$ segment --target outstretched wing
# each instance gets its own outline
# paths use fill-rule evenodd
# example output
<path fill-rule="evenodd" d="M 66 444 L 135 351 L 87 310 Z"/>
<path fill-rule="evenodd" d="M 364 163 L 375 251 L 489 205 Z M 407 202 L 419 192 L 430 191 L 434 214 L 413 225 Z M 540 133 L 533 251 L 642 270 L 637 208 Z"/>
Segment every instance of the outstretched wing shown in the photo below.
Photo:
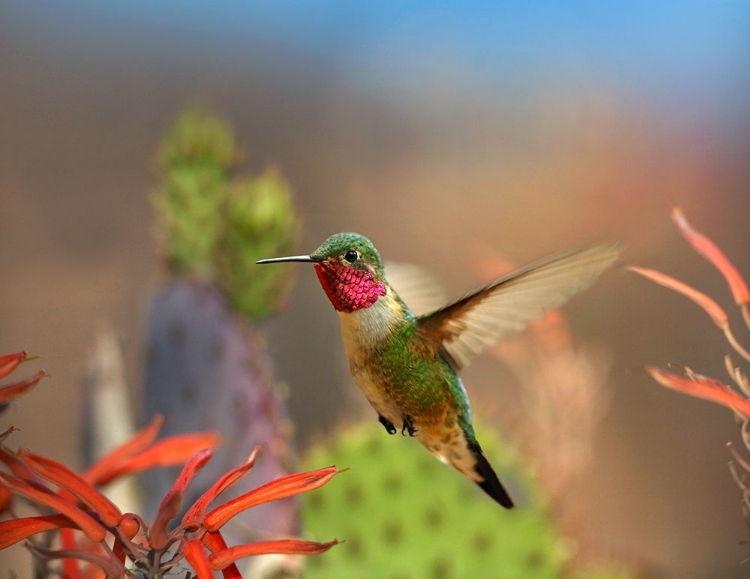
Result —
<path fill-rule="evenodd" d="M 598 275 L 618 259 L 621 249 L 619 243 L 607 243 L 582 248 L 554 255 L 517 270 L 431 313 L 419 317 L 417 321 L 423 335 L 435 341 L 457 370 L 462 369 L 483 349 L 507 334 L 523 330 L 529 322 L 542 316 L 547 309 L 560 306 L 575 293 L 589 286 Z"/>
<path fill-rule="evenodd" d="M 446 303 L 447 299 L 439 281 L 428 271 L 415 265 L 404 263 L 387 261 L 385 265 L 385 276 L 392 287 L 401 299 L 409 308 L 414 315 L 418 316 L 433 311 Z"/>

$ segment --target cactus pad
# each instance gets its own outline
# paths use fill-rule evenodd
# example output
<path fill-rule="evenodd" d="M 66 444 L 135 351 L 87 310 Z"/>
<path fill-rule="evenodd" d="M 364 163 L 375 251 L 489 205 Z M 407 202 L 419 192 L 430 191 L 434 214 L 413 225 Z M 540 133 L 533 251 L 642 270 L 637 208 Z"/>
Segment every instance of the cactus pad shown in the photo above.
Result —
<path fill-rule="evenodd" d="M 572 546 L 560 537 L 545 511 L 541 496 L 532 489 L 512 451 L 480 430 L 480 438 L 487 453 L 508 485 L 523 505 L 511 511 L 502 510 L 469 480 L 439 462 L 414 441 L 384 435 L 376 425 L 364 425 L 340 433 L 332 444 L 315 446 L 306 459 L 307 465 L 335 463 L 351 469 L 321 491 L 303 498 L 303 519 L 308 533 L 313 537 L 333 534 L 346 541 L 340 547 L 308 562 L 308 577 L 390 577 L 395 578 L 446 577 L 492 577 L 509 579 L 558 578 Z"/>
<path fill-rule="evenodd" d="M 301 228 L 294 207 L 291 187 L 277 170 L 270 169 L 257 176 L 234 178 L 238 154 L 234 135 L 228 124 L 219 117 L 200 110 L 192 110 L 182 114 L 168 132 L 161 146 L 159 160 L 161 179 L 152 196 L 152 204 L 156 213 L 158 238 L 171 273 L 193 276 L 217 285 L 224 291 L 233 310 L 254 319 L 267 315 L 283 304 L 291 285 L 291 269 L 283 267 L 269 268 L 255 267 L 255 261 L 263 257 L 288 253 L 297 245 Z"/>

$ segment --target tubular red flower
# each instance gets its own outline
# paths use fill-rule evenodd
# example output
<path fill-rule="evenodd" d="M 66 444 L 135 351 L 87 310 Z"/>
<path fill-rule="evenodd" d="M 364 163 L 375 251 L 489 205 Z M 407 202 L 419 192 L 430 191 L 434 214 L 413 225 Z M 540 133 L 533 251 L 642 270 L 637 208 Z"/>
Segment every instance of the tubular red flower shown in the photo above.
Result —
<path fill-rule="evenodd" d="M 201 449 L 217 446 L 221 437 L 215 432 L 196 433 L 176 435 L 160 440 L 141 452 L 127 459 L 111 472 L 108 481 L 123 475 L 146 470 L 150 468 L 176 465 L 184 462 Z"/>
<path fill-rule="evenodd" d="M 65 516 L 60 514 L 56 514 L 13 519 L 0 522 L 0 550 L 4 549 L 22 540 L 39 533 L 51 530 L 65 528 L 73 528 L 77 529 L 78 527 L 72 520 Z"/>
<path fill-rule="evenodd" d="M 12 492 L 7 486 L 0 485 L 0 515 L 6 511 L 12 502 Z"/>
<path fill-rule="evenodd" d="M 26 380 L 0 388 L 0 403 L 5 403 L 26 393 L 30 390 L 44 377 L 49 375 L 43 370 L 41 370 L 32 377 Z"/>
<path fill-rule="evenodd" d="M 655 270 L 632 266 L 627 268 L 653 281 L 658 284 L 673 290 L 686 296 L 706 311 L 718 327 L 724 330 L 728 325 L 728 319 L 726 313 L 715 301 L 705 294 L 678 280 L 660 272 Z"/>
<path fill-rule="evenodd" d="M 0 447 L 0 460 L 10 469 L 13 474 L 19 478 L 35 481 L 39 481 L 41 480 L 31 468 L 15 454 L 9 451 L 4 448 Z"/>
<path fill-rule="evenodd" d="M 323 553 L 340 542 L 336 539 L 325 543 L 321 543 L 296 539 L 284 539 L 278 540 L 262 541 L 228 548 L 210 555 L 209 560 L 213 568 L 219 570 L 232 563 L 242 558 L 266 554 L 293 554 L 310 555 Z"/>
<path fill-rule="evenodd" d="M 204 518 L 204 526 L 209 530 L 214 531 L 219 529 L 238 513 L 263 503 L 285 498 L 315 489 L 327 483 L 339 472 L 335 466 L 330 466 L 319 470 L 293 474 L 282 477 L 238 497 L 210 511 Z"/>
<path fill-rule="evenodd" d="M 672 218 L 679 228 L 683 236 L 694 249 L 714 265 L 720 272 L 727 282 L 733 295 L 735 302 L 739 305 L 747 304 L 750 300 L 750 292 L 744 279 L 738 270 L 729 260 L 719 247 L 709 238 L 691 227 L 680 207 L 673 207 Z"/>
<path fill-rule="evenodd" d="M 131 539 L 137 534 L 140 529 L 140 522 L 137 516 L 130 513 L 123 514 L 123 516 L 118 526 L 120 530 L 126 538 Z"/>
<path fill-rule="evenodd" d="M 97 543 L 103 541 L 107 533 L 104 527 L 86 512 L 45 488 L 29 481 L 25 481 L 0 471 L 0 482 L 8 486 L 14 491 L 24 495 L 36 502 L 49 507 L 70 518 L 86 535 L 92 541 Z"/>
<path fill-rule="evenodd" d="M 164 420 L 163 415 L 156 415 L 150 424 L 139 431 L 131 438 L 108 453 L 91 466 L 82 476 L 91 484 L 104 485 L 111 481 L 117 475 L 113 474 L 124 461 L 148 447 L 156 439 Z"/>
<path fill-rule="evenodd" d="M 208 531 L 201 536 L 201 542 L 205 545 L 207 549 L 213 553 L 221 551 L 227 548 L 227 544 L 219 531 L 212 532 Z M 231 563 L 221 570 L 224 579 L 242 579 L 241 574 L 235 563 Z"/>
<path fill-rule="evenodd" d="M 98 514 L 105 526 L 112 528 L 116 527 L 122 518 L 122 514 L 118 507 L 98 490 L 91 485 L 83 478 L 63 465 L 49 458 L 23 450 L 19 453 L 21 458 L 35 471 L 46 480 L 66 490 L 93 510 Z"/>
<path fill-rule="evenodd" d="M 742 396 L 728 386 L 716 380 L 696 374 L 686 368 L 687 377 L 683 377 L 652 366 L 646 366 L 646 370 L 660 385 L 698 398 L 705 399 L 732 409 L 750 419 L 750 400 Z"/>
<path fill-rule="evenodd" d="M 26 351 L 2 355 L 0 357 L 0 379 L 1 379 L 13 372 L 22 362 L 26 360 L 27 356 Z"/>
<path fill-rule="evenodd" d="M 82 579 L 82 573 L 80 567 L 79 560 L 70 556 L 69 558 L 64 558 L 62 562 L 62 576 L 66 579 Z M 60 542 L 63 549 L 72 551 L 77 548 L 77 541 L 74 529 L 70 528 L 62 528 L 60 531 Z"/>
<path fill-rule="evenodd" d="M 129 513 L 123 514 L 123 516 L 118 527 L 119 532 L 127 539 L 130 540 L 137 534 L 140 528 L 140 523 L 137 517 Z M 115 540 L 113 546 L 113 553 L 115 557 L 120 563 L 124 564 L 125 560 L 125 549 L 121 536 L 119 540 Z"/>
<path fill-rule="evenodd" d="M 213 579 L 213 571 L 207 555 L 201 542 L 196 539 L 189 539 L 184 546 L 184 551 L 185 557 L 197 574 L 198 579 Z"/>
<path fill-rule="evenodd" d="M 188 509 L 183 517 L 182 522 L 197 521 L 203 514 L 213 500 L 225 490 L 240 481 L 250 471 L 254 464 L 260 447 L 256 446 L 251 454 L 245 462 L 239 466 L 229 471 L 220 478 Z"/>
<path fill-rule="evenodd" d="M 150 529 L 149 536 L 149 543 L 154 550 L 161 551 L 166 547 L 168 540 L 167 525 L 178 514 L 182 498 L 187 487 L 192 480 L 213 455 L 213 448 L 206 448 L 194 454 L 183 468 L 172 487 L 167 493 L 161 503 L 155 519 Z"/>

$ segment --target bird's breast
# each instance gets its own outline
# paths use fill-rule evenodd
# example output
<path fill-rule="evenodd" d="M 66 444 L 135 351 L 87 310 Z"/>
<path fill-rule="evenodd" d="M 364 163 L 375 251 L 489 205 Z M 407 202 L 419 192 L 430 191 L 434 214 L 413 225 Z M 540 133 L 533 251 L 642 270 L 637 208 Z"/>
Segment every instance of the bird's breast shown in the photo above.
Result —
<path fill-rule="evenodd" d="M 342 333 L 350 369 L 355 381 L 375 409 L 395 425 L 402 424 L 404 416 L 409 416 L 413 421 L 432 423 L 441 421 L 445 412 L 460 412 L 455 404 L 463 402 L 462 390 L 456 400 L 453 394 L 453 382 L 461 390 L 460 382 L 447 365 L 431 347 L 418 334 L 411 316 L 393 316 L 393 309 L 379 300 L 371 308 L 350 313 L 340 313 Z"/>
<path fill-rule="evenodd" d="M 394 374 L 394 369 L 384 354 L 393 348 L 394 340 L 407 322 L 401 305 L 389 292 L 370 307 L 352 312 L 339 312 L 343 341 L 351 373 L 355 381 L 372 406 L 395 425 L 402 424 L 403 414 L 400 408 L 400 390 L 408 385 L 403 380 L 399 380 Z"/>
<path fill-rule="evenodd" d="M 403 321 L 403 314 L 401 305 L 390 294 L 386 294 L 369 307 L 349 312 L 339 312 L 343 340 L 349 363 L 356 362 L 358 366 L 362 364 L 375 352 L 381 350 L 385 347 Z"/>

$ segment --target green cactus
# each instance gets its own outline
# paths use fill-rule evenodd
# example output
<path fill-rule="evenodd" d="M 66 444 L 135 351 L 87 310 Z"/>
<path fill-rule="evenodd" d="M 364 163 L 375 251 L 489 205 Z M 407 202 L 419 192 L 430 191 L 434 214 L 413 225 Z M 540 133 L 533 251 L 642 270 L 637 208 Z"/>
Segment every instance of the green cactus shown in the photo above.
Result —
<path fill-rule="evenodd" d="M 228 491 L 240 493 L 261 482 L 290 472 L 296 461 L 283 395 L 274 378 L 264 341 L 248 321 L 274 312 L 288 291 L 290 269 L 255 267 L 254 262 L 264 256 L 292 252 L 300 234 L 290 186 L 275 169 L 242 180 L 234 177 L 238 155 L 233 133 L 226 122 L 206 112 L 191 110 L 180 116 L 165 138 L 160 153 L 161 182 L 153 196 L 162 246 L 171 273 L 153 299 L 149 313 L 143 415 L 165 414 L 167 420 L 162 433 L 177 434 L 198 428 L 219 430 L 225 440 L 222 448 L 191 486 L 198 492 L 229 467 L 242 461 L 254 444 L 264 444 L 263 458 L 246 479 Z M 300 521 L 294 501 L 263 505 L 243 518 L 242 524 L 225 530 L 225 539 L 247 542 L 248 534 L 264 533 L 270 536 L 296 534 Z M 160 494 L 168 490 L 176 475 L 165 471 L 148 474 L 145 511 L 156 512 Z"/>
<path fill-rule="evenodd" d="M 157 218 L 158 236 L 170 270 L 175 274 L 196 276 L 221 288 L 235 311 L 255 319 L 265 316 L 282 304 L 290 288 L 290 268 L 253 268 L 254 262 L 262 257 L 290 252 L 299 240 L 300 226 L 294 207 L 291 188 L 278 171 L 269 169 L 259 176 L 239 180 L 231 179 L 239 156 L 234 135 L 229 125 L 222 119 L 203 110 L 189 110 L 181 115 L 169 130 L 160 148 L 159 162 L 162 178 L 151 198 Z"/>
<path fill-rule="evenodd" d="M 202 493 L 212 481 L 245 458 L 254 444 L 263 444 L 262 458 L 248 477 L 227 491 L 230 498 L 295 469 L 296 463 L 289 422 L 282 394 L 273 375 L 272 364 L 262 338 L 249 324 L 241 324 L 228 308 L 225 297 L 213 286 L 178 277 L 166 284 L 153 298 L 148 323 L 147 345 L 149 354 L 145 366 L 143 416 L 162 414 L 167 418 L 161 434 L 169 435 L 201 430 L 216 430 L 222 435 L 223 443 L 212 460 L 199 474 L 190 488 Z M 262 505 L 243 514 L 243 525 L 225 529 L 225 539 L 247 543 L 249 530 L 288 535 L 298 533 L 298 519 L 294 503 L 289 500 Z M 144 512 L 151 517 L 156 513 L 162 496 L 171 486 L 177 473 L 169 470 L 159 470 L 143 474 L 149 492 L 144 495 Z"/>
<path fill-rule="evenodd" d="M 237 183 L 232 187 L 224 209 L 225 226 L 217 244 L 216 261 L 220 284 L 228 296 L 234 309 L 252 318 L 261 318 L 283 304 L 291 287 L 293 268 L 259 268 L 254 266 L 257 260 L 270 255 L 286 255 L 293 251 L 299 240 L 299 227 L 295 215 L 292 192 L 288 183 L 278 171 L 272 169 L 264 172 L 261 176 Z"/>
<path fill-rule="evenodd" d="M 193 168 L 197 166 L 212 166 L 225 173 L 229 173 L 236 163 L 238 155 L 234 133 L 226 121 L 204 109 L 196 108 L 184 111 L 169 129 L 160 147 L 159 162 L 162 169 L 166 171 L 176 167 L 185 166 Z"/>
<path fill-rule="evenodd" d="M 641 576 L 628 567 L 612 565 L 614 566 L 592 566 L 577 570 L 571 574 L 571 579 L 635 579 Z"/>
<path fill-rule="evenodd" d="M 205 277 L 210 276 L 212 269 L 212 259 L 217 237 L 222 225 L 221 208 L 227 195 L 228 177 L 236 156 L 234 137 L 229 126 L 218 118 L 200 110 L 191 110 L 182 114 L 168 132 L 162 143 L 159 156 L 162 181 L 152 196 L 153 204 L 157 218 L 160 241 L 170 267 L 177 273 L 190 273 Z"/>
<path fill-rule="evenodd" d="M 307 465 L 333 463 L 352 469 L 321 491 L 306 497 L 303 503 L 303 520 L 311 537 L 326 536 L 333 532 L 346 543 L 309 563 L 307 577 L 492 577 L 512 579 L 558 578 L 571 554 L 572 545 L 561 537 L 548 517 L 541 494 L 533 488 L 510 447 L 501 445 L 487 432 L 480 432 L 486 451 L 517 496 L 524 495 L 530 505 L 507 511 L 502 510 L 462 476 L 441 464 L 414 441 L 386 437 L 379 429 L 366 425 L 340 433 L 332 447 L 318 444 L 306 458 Z"/>

